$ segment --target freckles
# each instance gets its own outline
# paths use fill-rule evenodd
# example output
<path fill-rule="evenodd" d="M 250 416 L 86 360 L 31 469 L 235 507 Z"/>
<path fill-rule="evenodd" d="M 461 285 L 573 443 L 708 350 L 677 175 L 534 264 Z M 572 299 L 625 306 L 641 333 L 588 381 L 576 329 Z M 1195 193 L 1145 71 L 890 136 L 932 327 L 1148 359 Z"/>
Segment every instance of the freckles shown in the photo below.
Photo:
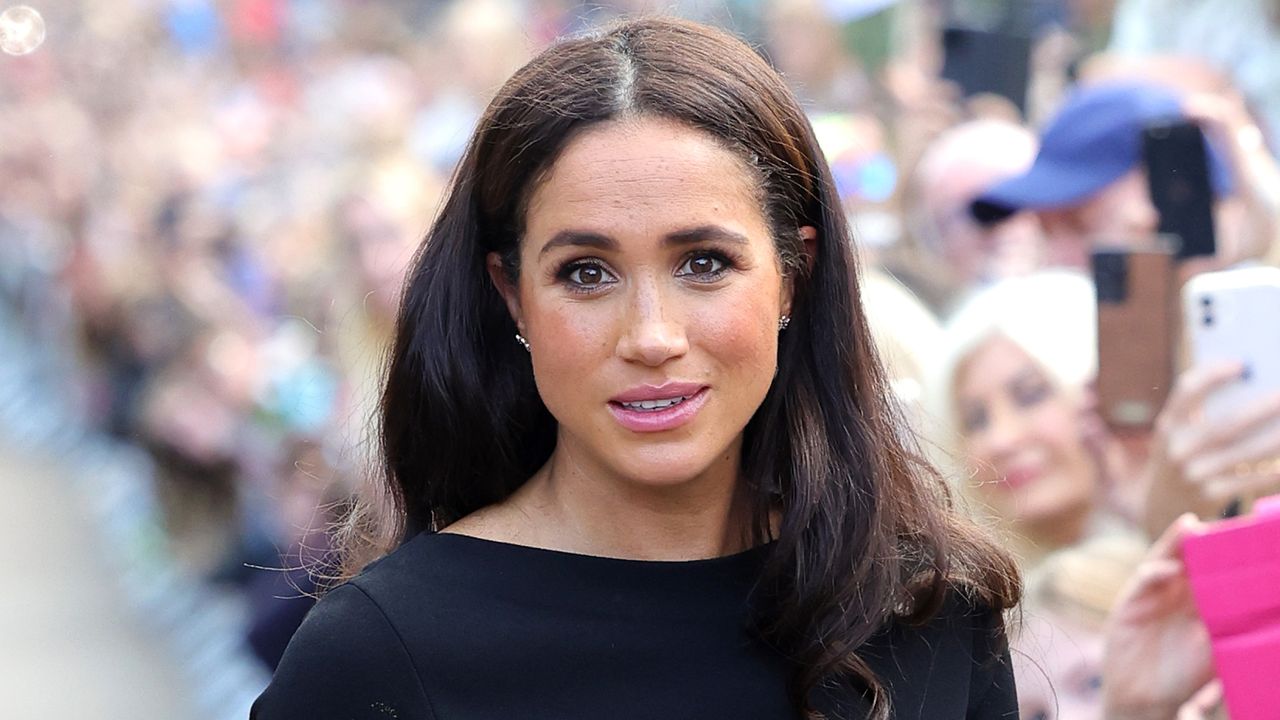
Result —
<path fill-rule="evenodd" d="M 776 322 L 771 320 L 762 321 L 762 315 L 767 316 L 759 306 L 746 302 L 729 302 L 699 313 L 692 318 L 690 334 L 696 333 L 697 340 L 725 365 L 740 366 L 774 365 L 774 356 L 768 352 L 772 347 L 776 352 L 776 339 L 770 336 L 776 332 Z"/>
<path fill-rule="evenodd" d="M 582 415 L 582 404 L 590 395 L 590 385 L 582 380 L 593 376 L 600 365 L 600 349 L 606 344 L 607 333 L 582 305 L 571 303 L 550 303 L 539 307 L 529 319 L 531 326 L 537 329 L 533 354 L 534 372 L 540 395 L 550 411 L 562 422 L 571 423 Z"/>
<path fill-rule="evenodd" d="M 614 326 L 614 319 L 611 313 L 601 311 L 602 306 L 570 301 L 555 305 L 544 313 L 545 331 L 547 337 L 559 347 L 566 360 L 571 363 L 576 359 L 583 360 L 589 357 L 598 357 L 599 353 L 610 350 Z"/>

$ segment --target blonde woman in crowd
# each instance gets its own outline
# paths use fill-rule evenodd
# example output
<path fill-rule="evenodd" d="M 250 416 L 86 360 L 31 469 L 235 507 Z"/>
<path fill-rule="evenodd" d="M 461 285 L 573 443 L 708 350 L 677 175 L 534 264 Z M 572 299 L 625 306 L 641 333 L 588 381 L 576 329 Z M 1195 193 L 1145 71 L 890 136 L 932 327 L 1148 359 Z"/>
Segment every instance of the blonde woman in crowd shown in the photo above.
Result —
<path fill-rule="evenodd" d="M 1065 269 L 1006 280 L 982 290 L 963 303 L 946 327 L 941 361 L 935 370 L 932 404 L 941 435 L 940 444 L 955 448 L 956 472 L 965 479 L 965 491 L 1009 534 L 1025 567 L 1035 566 L 1048 553 L 1071 545 L 1100 530 L 1119 525 L 1106 500 L 1110 473 L 1099 475 L 1099 462 L 1110 455 L 1093 417 L 1090 385 L 1096 372 L 1096 325 L 1092 284 L 1082 275 Z"/>
<path fill-rule="evenodd" d="M 1015 661 L 1022 718 L 1097 718 L 1102 709 L 1102 661 L 1104 621 L 1146 546 L 1108 502 L 1111 452 L 1093 414 L 1090 386 L 1096 373 L 1096 329 L 1093 286 L 1084 275 L 1061 269 L 1002 281 L 977 292 L 961 305 L 945 329 L 941 360 L 934 379 L 933 404 L 943 446 L 950 445 L 963 493 L 1002 530 L 1028 573 L 1028 600 Z"/>

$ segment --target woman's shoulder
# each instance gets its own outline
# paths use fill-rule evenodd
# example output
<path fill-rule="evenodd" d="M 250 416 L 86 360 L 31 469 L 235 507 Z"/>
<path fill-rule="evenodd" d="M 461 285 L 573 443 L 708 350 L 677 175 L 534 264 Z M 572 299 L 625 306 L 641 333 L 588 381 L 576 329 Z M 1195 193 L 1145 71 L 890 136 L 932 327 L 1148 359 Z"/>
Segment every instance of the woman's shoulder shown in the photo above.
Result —
<path fill-rule="evenodd" d="M 456 553 L 441 550 L 448 541 L 423 533 L 367 566 L 360 573 L 325 593 L 294 634 L 268 687 L 254 705 L 250 720 L 272 720 L 276 718 L 346 718 L 433 717 L 423 682 L 422 635 L 430 613 L 421 611 L 445 606 L 466 607 L 465 584 L 458 581 L 466 571 Z"/>
<path fill-rule="evenodd" d="M 963 717 L 989 719 L 1017 717 L 1016 695 L 1003 612 L 969 593 L 954 589 L 949 592 L 937 612 L 921 623 L 897 618 L 864 645 L 861 655 L 886 685 L 900 718 L 933 718 L 952 717 L 953 708 L 968 708 Z"/>
<path fill-rule="evenodd" d="M 343 584 L 354 585 L 374 597 L 388 591 L 399 592 L 407 589 L 407 585 L 432 585 L 431 578 L 436 575 L 450 572 L 455 562 L 451 553 L 441 551 L 441 534 L 424 532 L 411 538 L 387 554 L 371 562 Z"/>
<path fill-rule="evenodd" d="M 399 632 L 376 601 L 356 583 L 350 581 L 328 592 L 310 611 L 288 645 L 270 685 L 254 704 L 249 720 L 270 720 L 289 718 L 340 718 L 357 720 L 392 717 L 432 717 L 421 680 Z"/>
<path fill-rule="evenodd" d="M 896 616 L 869 640 L 865 648 L 870 657 L 892 654 L 899 663 L 915 649 L 928 656 L 930 663 L 953 660 L 966 663 L 975 658 L 974 651 L 987 648 L 993 656 L 1003 647 L 1005 633 L 1003 612 L 978 599 L 956 590 L 949 590 L 937 611 L 921 619 Z"/>

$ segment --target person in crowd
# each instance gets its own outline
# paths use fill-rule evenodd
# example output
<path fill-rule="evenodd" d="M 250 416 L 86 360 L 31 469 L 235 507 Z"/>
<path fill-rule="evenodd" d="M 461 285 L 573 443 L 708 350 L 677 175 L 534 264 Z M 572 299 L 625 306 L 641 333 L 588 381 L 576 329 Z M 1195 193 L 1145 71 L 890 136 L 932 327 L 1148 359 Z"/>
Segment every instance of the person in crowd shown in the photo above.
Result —
<path fill-rule="evenodd" d="M 1124 489 L 1141 490 L 1137 471 L 1099 425 L 1089 391 L 1096 369 L 1094 295 L 1090 280 L 1074 271 L 1054 270 L 999 282 L 970 298 L 947 324 L 936 388 L 940 420 L 958 436 L 963 468 L 957 471 L 971 497 L 1005 530 L 1028 570 L 1024 620 L 1013 643 L 1021 716 L 1033 720 L 1110 718 L 1131 710 L 1151 679 L 1144 664 L 1107 661 L 1105 648 L 1126 634 L 1139 639 L 1163 632 L 1162 618 L 1135 617 L 1126 583 L 1143 567 L 1147 541 L 1129 524 L 1128 517 L 1141 515 L 1132 505 L 1143 498 Z M 1207 680 L 1198 678 L 1178 685 L 1183 694 L 1167 699 L 1175 709 Z M 1167 553 L 1169 541 L 1161 541 L 1154 552 Z"/>
<path fill-rule="evenodd" d="M 1194 604 L 1190 585 L 1181 556 L 1181 544 L 1186 537 L 1204 530 L 1204 524 L 1188 512 L 1172 522 L 1152 544 L 1124 586 L 1106 623 L 1102 670 L 1105 717 L 1109 720 L 1139 720 L 1152 717 L 1200 720 L 1222 717 L 1222 686 L 1215 678 L 1208 632 Z"/>
<path fill-rule="evenodd" d="M 1126 514 L 1112 486 L 1113 443 L 1093 418 L 1090 386 L 1096 374 L 1096 326 L 1093 283 L 1075 271 L 1053 270 L 1005 280 L 980 290 L 965 301 L 947 323 L 931 389 L 939 445 L 954 448 L 958 474 L 965 479 L 965 490 L 1006 530 L 1025 566 L 1033 567 L 1049 553 L 1113 527 Z"/>
<path fill-rule="evenodd" d="M 908 288 L 885 272 L 869 267 L 865 272 L 861 287 L 870 332 L 887 370 L 891 389 L 906 411 L 909 424 L 916 435 L 923 431 L 926 408 L 925 390 L 931 361 L 941 346 L 942 328 L 937 318 Z"/>
<path fill-rule="evenodd" d="M 1018 211 L 1033 211 L 1039 219 L 1046 237 L 1045 265 L 1086 268 L 1090 251 L 1096 244 L 1131 244 L 1149 239 L 1160 227 L 1160 217 L 1152 202 L 1142 159 L 1142 131 L 1150 123 L 1185 117 L 1202 124 L 1211 140 L 1222 139 L 1210 147 L 1211 176 L 1219 201 L 1215 214 L 1219 244 L 1215 265 L 1225 267 L 1247 259 L 1266 257 L 1274 248 L 1279 208 L 1261 205 L 1246 213 L 1241 207 L 1269 174 L 1257 172 L 1256 155 L 1265 153 L 1243 133 L 1231 131 L 1241 120 L 1202 96 L 1185 98 L 1167 87 L 1143 81 L 1113 80 L 1077 88 L 1043 129 L 1035 162 L 1024 172 L 990 186 L 972 201 L 971 212 L 980 223 L 998 222 Z M 1229 197 L 1237 186 L 1245 190 L 1238 198 Z"/>
<path fill-rule="evenodd" d="M 1150 546 L 1123 541 L 1115 536 L 1095 538 L 1051 556 L 1028 580 L 1027 610 L 1016 641 L 1015 664 L 1017 668 L 1021 717 L 1030 720 L 1144 720 L 1148 718 L 1203 720 L 1222 717 L 1222 688 L 1215 676 L 1208 633 L 1197 612 L 1179 550 L 1182 540 L 1204 530 L 1204 524 L 1188 514 L 1179 518 Z"/>
<path fill-rule="evenodd" d="M 1181 115 L 1179 101 L 1174 93 L 1155 86 L 1121 83 L 1080 89 L 1068 98 L 1040 135 L 1040 147 L 1033 164 L 1024 172 L 990 186 L 976 197 L 970 209 L 979 222 L 1001 221 L 1016 211 L 1032 211 L 1039 218 L 1046 236 L 1045 263 L 1049 266 L 1086 268 L 1093 242 L 1122 242 L 1150 237 L 1159 227 L 1159 217 L 1151 201 L 1141 157 L 1141 134 L 1145 124 Z"/>
<path fill-rule="evenodd" d="M 1106 718 L 1103 688 L 1107 670 L 1104 657 L 1107 618 L 1116 611 L 1127 581 L 1138 569 L 1146 546 L 1145 539 L 1128 533 L 1101 533 L 1050 554 L 1028 574 L 1022 622 L 1014 639 L 1014 664 L 1018 687 L 1020 717 L 1029 720 L 1102 720 Z M 1127 676 L 1142 681 L 1141 672 Z"/>
<path fill-rule="evenodd" d="M 286 566 L 275 572 L 255 574 L 245 591 L 248 602 L 249 625 L 246 640 L 254 655 L 268 668 L 274 670 L 291 638 L 314 603 L 316 594 L 326 577 L 334 572 L 332 552 L 332 531 L 339 520 L 346 498 L 350 497 L 350 480 L 343 476 L 337 453 L 317 439 L 298 436 L 285 441 L 286 451 L 274 476 L 278 483 L 273 489 L 277 506 L 273 536 L 278 548 L 278 558 L 285 560 Z"/>
<path fill-rule="evenodd" d="M 1280 60 L 1280 8 L 1266 0 L 1121 0 L 1116 4 L 1109 44 L 1109 51 L 1135 58 L 1165 55 L 1199 59 L 1227 73 L 1256 110 L 1265 129 L 1263 133 L 1273 148 L 1280 139 L 1280 90 L 1275 81 L 1275 68 Z"/>
<path fill-rule="evenodd" d="M 1159 224 L 1140 160 L 1140 133 L 1144 123 L 1185 113 L 1197 119 L 1222 146 L 1226 141 L 1228 163 L 1212 162 L 1217 187 L 1244 187 L 1243 202 L 1254 210 L 1232 213 L 1218 204 L 1218 256 L 1189 270 L 1231 265 L 1246 258 L 1263 256 L 1273 251 L 1274 214 L 1267 204 L 1246 200 L 1267 184 L 1269 158 L 1257 158 L 1259 150 L 1246 148 L 1248 134 L 1224 130 L 1242 122 L 1201 95 L 1184 103 L 1172 92 L 1151 84 L 1108 82 L 1079 89 L 1044 131 L 1036 161 L 1026 173 L 992 186 L 972 204 L 977 217 L 995 220 L 1018 208 L 1034 209 L 1046 232 L 1047 263 L 1083 268 L 1093 242 L 1124 241 L 1152 236 Z M 1134 505 L 1149 536 L 1155 538 L 1180 514 L 1189 510 L 1206 519 L 1229 509 L 1240 494 L 1268 490 L 1280 482 L 1268 462 L 1280 452 L 1280 411 L 1265 397 L 1227 426 L 1209 427 L 1197 411 L 1207 394 L 1236 380 L 1242 368 L 1231 364 L 1185 369 L 1156 422 L 1154 432 L 1126 443 L 1129 485 L 1146 496 Z M 1223 230 L 1224 218 L 1240 220 L 1233 230 Z"/>
<path fill-rule="evenodd" d="M 1181 373 L 1149 436 L 1121 445 L 1105 431 L 1092 407 L 1095 402 L 1090 386 L 1097 367 L 1094 292 L 1087 278 L 1064 271 L 1047 271 L 1000 283 L 976 294 L 956 312 L 945 330 L 942 357 L 932 392 L 944 448 L 948 437 L 957 438 L 966 472 L 973 478 L 975 495 L 1015 532 L 1013 538 L 1031 543 L 1022 551 L 1031 560 L 1082 539 L 1096 508 L 1110 509 L 1103 517 L 1130 519 L 1154 539 L 1181 513 L 1190 511 L 1205 519 L 1219 516 L 1240 498 L 1274 491 L 1280 483 L 1273 459 L 1280 454 L 1280 412 L 1277 397 L 1262 397 L 1226 424 L 1208 422 L 1199 411 L 1208 395 L 1238 379 L 1243 367 L 1233 362 L 1190 368 Z M 1009 482 L 1025 474 L 1023 453 L 1051 458 L 1055 466 L 1074 468 L 1073 472 L 1047 474 L 1062 482 L 1040 483 Z M 1000 409 L 1017 421 L 1001 424 Z M 1019 372 L 1033 382 L 1019 389 Z"/>
<path fill-rule="evenodd" d="M 942 133 L 926 149 L 915 170 L 914 206 L 910 214 L 917 223 L 915 235 L 929 255 L 938 258 L 951 277 L 953 287 L 962 290 L 1008 277 L 1024 274 L 1040 266 L 1041 239 L 1038 222 L 1032 213 L 1018 212 L 998 223 L 983 226 L 970 215 L 969 206 L 982 191 L 999 181 L 1022 173 L 1031 165 L 1036 153 L 1036 140 L 1032 133 L 1019 125 L 1004 120 L 980 119 L 960 124 Z"/>
<path fill-rule="evenodd" d="M 1078 73 L 1081 83 L 1089 85 L 1111 82 L 1144 82 L 1174 89 L 1183 99 L 1183 111 L 1202 128 L 1230 171 L 1232 195 L 1218 198 L 1215 209 L 1220 258 L 1188 264 L 1193 273 L 1208 268 L 1228 266 L 1242 259 L 1256 258 L 1273 265 L 1280 261 L 1280 171 L 1262 128 L 1263 120 L 1257 116 L 1247 97 L 1221 68 L 1193 55 L 1136 55 L 1108 52 L 1091 56 L 1079 65 Z"/>
<path fill-rule="evenodd" d="M 645 18 L 552 46 L 515 74 L 485 112 L 410 273 L 396 328 L 381 415 L 385 482 L 354 517 L 344 548 L 350 580 L 327 593 L 302 623 L 252 718 L 747 717 L 1005 718 L 1017 712 L 1000 612 L 1016 604 L 1019 588 L 1014 561 L 950 505 L 945 481 L 911 447 L 866 326 L 853 246 L 833 181 L 803 111 L 782 80 L 748 45 L 721 31 L 683 21 Z"/>

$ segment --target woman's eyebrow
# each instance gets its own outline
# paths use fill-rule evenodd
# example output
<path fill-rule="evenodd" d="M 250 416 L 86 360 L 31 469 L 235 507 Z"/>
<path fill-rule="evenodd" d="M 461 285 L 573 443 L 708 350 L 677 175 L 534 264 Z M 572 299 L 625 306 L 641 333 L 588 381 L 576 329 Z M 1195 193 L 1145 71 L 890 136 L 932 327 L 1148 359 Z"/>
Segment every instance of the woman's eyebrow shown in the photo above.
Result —
<path fill-rule="evenodd" d="M 744 245 L 749 243 L 749 239 L 744 235 L 717 225 L 704 225 L 670 232 L 664 236 L 664 244 L 670 246 L 679 246 L 706 241 L 718 241 Z M 542 247 L 539 252 L 539 257 L 556 248 L 565 246 L 588 247 L 611 252 L 619 247 L 617 241 L 610 237 L 596 232 L 576 230 L 563 230 L 554 234 Z"/>
<path fill-rule="evenodd" d="M 1007 387 L 1012 388 L 1019 388 L 1029 385 L 1035 385 L 1047 383 L 1048 381 L 1044 374 L 1038 368 L 1031 366 L 1026 366 L 1007 381 Z"/>
<path fill-rule="evenodd" d="M 704 225 L 696 227 L 677 231 L 667 234 L 664 239 L 664 243 L 668 245 L 682 245 L 705 241 L 718 241 L 744 245 L 749 244 L 749 240 L 746 236 L 739 233 L 717 225 Z"/>
<path fill-rule="evenodd" d="M 553 235 L 543 246 L 539 252 L 539 258 L 551 250 L 563 246 L 573 246 L 590 247 L 602 250 L 615 250 L 619 244 L 613 239 L 607 236 L 592 232 L 571 230 L 562 230 Z"/>

